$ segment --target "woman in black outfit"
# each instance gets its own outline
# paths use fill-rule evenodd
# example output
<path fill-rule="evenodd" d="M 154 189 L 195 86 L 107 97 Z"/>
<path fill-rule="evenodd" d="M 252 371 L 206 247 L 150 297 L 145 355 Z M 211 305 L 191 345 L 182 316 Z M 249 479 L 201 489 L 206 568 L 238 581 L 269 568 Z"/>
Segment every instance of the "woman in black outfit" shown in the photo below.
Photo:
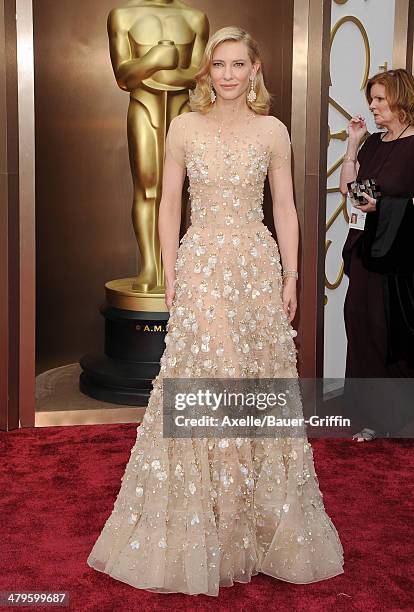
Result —
<path fill-rule="evenodd" d="M 399 69 L 379 73 L 369 80 L 366 87 L 366 96 L 377 127 L 383 131 L 371 134 L 365 141 L 357 154 L 358 149 L 367 132 L 366 123 L 361 115 L 355 116 L 350 120 L 348 146 L 341 169 L 340 188 L 343 195 L 348 193 L 347 182 L 375 177 L 383 196 L 394 196 L 396 203 L 401 204 L 401 198 L 414 197 L 414 79 L 406 70 Z M 344 307 L 345 324 L 348 342 L 345 378 L 414 378 L 414 336 L 407 339 L 408 351 L 395 353 L 393 359 L 389 358 L 390 336 L 390 321 L 384 273 L 365 265 L 363 245 L 368 226 L 378 214 L 376 200 L 365 194 L 366 204 L 355 203 L 360 210 L 368 213 L 364 231 L 350 228 L 343 252 L 346 273 L 349 277 L 349 284 Z M 359 441 L 371 440 L 380 434 L 385 435 L 387 430 L 381 427 L 381 413 L 374 390 L 374 394 L 353 398 L 351 410 L 360 426 L 369 424 L 370 428 L 365 427 L 353 437 Z M 402 245 L 402 239 L 410 234 L 414 246 L 414 227 L 407 227 L 407 218 L 413 219 L 408 205 L 410 217 L 404 217 L 397 242 Z M 414 259 L 414 248 L 400 256 L 403 260 Z M 382 395 L 381 386 L 377 385 L 377 396 Z M 382 411 L 387 410 L 383 401 Z"/>

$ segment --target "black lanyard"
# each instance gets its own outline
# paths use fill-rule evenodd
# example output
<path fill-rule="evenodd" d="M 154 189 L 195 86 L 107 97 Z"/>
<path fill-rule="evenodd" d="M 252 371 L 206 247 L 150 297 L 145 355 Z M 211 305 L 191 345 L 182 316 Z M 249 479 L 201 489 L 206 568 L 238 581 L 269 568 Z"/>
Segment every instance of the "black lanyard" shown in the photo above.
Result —
<path fill-rule="evenodd" d="M 379 168 L 376 173 L 377 175 L 378 176 L 383 167 L 385 163 L 388 159 L 392 151 L 395 147 L 396 142 L 410 126 L 412 124 L 408 124 L 399 135 L 397 138 L 390 142 L 394 142 L 394 146 L 390 147 L 388 153 L 384 158 Z M 380 138 L 381 142 L 385 136 L 388 132 L 385 132 Z M 388 142 L 389 141 L 386 141 L 384 142 Z"/>

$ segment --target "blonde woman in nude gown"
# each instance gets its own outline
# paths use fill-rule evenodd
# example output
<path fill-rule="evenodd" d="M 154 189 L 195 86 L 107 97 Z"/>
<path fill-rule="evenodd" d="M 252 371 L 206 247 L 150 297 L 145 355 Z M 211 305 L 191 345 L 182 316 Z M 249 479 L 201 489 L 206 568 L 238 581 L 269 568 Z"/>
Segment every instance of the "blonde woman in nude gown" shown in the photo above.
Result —
<path fill-rule="evenodd" d="M 159 227 L 166 281 L 166 303 L 170 312 L 160 372 L 155 379 L 145 414 L 124 473 L 114 507 L 86 561 L 93 568 L 137 588 L 160 592 L 218 595 L 219 587 L 248 582 L 259 571 L 284 581 L 301 584 L 324 580 L 343 573 L 343 549 L 336 529 L 325 510 L 314 467 L 312 447 L 304 436 L 269 438 L 163 438 L 163 378 L 298 378 L 292 321 L 295 313 L 298 227 L 292 191 L 290 138 L 284 123 L 269 114 L 269 96 L 264 85 L 257 45 L 243 29 L 223 28 L 210 38 L 191 101 L 192 111 L 172 120 L 167 137 Z M 263 222 L 263 193 L 265 177 L 269 176 L 279 247 Z M 179 244 L 181 194 L 186 171 L 189 179 L 191 202 L 191 225 Z"/>

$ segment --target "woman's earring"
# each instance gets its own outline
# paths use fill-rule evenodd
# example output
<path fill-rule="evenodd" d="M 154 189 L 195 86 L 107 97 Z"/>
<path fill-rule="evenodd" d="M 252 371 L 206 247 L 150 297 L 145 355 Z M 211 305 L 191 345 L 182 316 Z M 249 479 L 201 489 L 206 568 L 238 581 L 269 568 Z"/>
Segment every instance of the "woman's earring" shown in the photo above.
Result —
<path fill-rule="evenodd" d="M 248 102 L 252 103 L 256 101 L 257 95 L 254 88 L 254 77 L 250 77 L 251 85 L 251 87 L 247 97 Z"/>
<path fill-rule="evenodd" d="M 216 95 L 214 90 L 211 84 L 210 96 L 212 105 L 216 100 Z"/>

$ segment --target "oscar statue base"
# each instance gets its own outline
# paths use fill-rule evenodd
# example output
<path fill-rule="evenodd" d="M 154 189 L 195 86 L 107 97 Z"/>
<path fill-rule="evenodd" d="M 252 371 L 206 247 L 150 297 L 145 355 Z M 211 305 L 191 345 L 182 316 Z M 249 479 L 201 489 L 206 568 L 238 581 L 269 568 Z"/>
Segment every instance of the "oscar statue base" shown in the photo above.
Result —
<path fill-rule="evenodd" d="M 165 305 L 165 297 L 158 287 L 150 293 L 138 293 L 131 288 L 135 278 L 106 282 L 106 303 L 99 309 L 105 320 L 105 340 L 104 353 L 87 353 L 79 361 L 83 371 L 80 376 L 79 385 L 81 392 L 97 400 L 121 405 L 146 406 L 152 387 L 152 381 L 160 371 L 160 360 L 165 348 L 164 340 L 169 313 Z"/>

